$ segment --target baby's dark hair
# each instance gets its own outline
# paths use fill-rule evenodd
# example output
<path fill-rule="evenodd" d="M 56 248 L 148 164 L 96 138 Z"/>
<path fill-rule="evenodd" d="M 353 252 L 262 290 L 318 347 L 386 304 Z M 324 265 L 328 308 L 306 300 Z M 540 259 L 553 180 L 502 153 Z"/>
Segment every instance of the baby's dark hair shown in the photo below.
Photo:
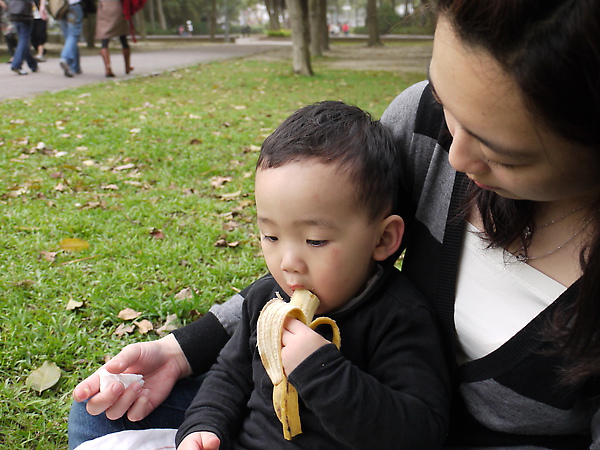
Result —
<path fill-rule="evenodd" d="M 372 221 L 384 214 L 389 214 L 396 210 L 399 185 L 399 156 L 395 149 L 391 135 L 387 128 L 360 108 L 337 101 L 323 101 L 300 109 L 287 118 L 263 143 L 256 168 L 261 170 L 280 167 L 288 163 L 315 160 L 324 164 L 336 164 L 340 173 L 347 175 L 356 187 L 356 198 L 358 205 Z M 331 182 L 332 190 L 337 185 L 334 178 Z"/>

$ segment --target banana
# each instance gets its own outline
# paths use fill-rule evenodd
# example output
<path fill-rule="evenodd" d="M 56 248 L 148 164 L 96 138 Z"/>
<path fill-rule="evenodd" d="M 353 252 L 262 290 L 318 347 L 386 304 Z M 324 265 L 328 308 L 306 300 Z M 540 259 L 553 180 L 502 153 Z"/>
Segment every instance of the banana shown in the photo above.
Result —
<path fill-rule="evenodd" d="M 313 321 L 314 314 L 320 303 L 318 298 L 308 290 L 296 290 L 292 296 L 289 303 L 285 302 L 277 292 L 277 298 L 270 300 L 263 308 L 259 316 L 257 326 L 257 344 L 262 363 L 268 375 L 274 386 L 273 393 L 273 403 L 275 412 L 283 427 L 283 434 L 286 440 L 290 440 L 295 436 L 302 433 L 299 412 L 298 394 L 293 385 L 288 382 L 283 368 L 281 355 L 283 326 L 287 317 L 291 317 L 299 320 L 313 329 L 322 324 L 329 324 L 334 332 L 332 341 L 339 350 L 341 342 L 339 329 L 335 321 L 326 317 L 321 317 Z"/>

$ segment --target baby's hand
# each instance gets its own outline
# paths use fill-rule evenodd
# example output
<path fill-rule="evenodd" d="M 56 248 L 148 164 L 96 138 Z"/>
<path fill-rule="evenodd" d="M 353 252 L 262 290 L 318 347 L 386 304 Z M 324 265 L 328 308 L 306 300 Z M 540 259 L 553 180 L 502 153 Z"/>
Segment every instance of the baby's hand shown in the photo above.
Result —
<path fill-rule="evenodd" d="M 287 318 L 284 324 L 282 336 L 282 362 L 286 376 L 290 374 L 303 360 L 319 348 L 330 342 L 303 323 L 297 319 Z"/>
<path fill-rule="evenodd" d="M 218 450 L 220 446 L 220 440 L 214 433 L 210 432 L 196 432 L 189 435 L 183 440 L 177 448 L 177 450 Z"/>

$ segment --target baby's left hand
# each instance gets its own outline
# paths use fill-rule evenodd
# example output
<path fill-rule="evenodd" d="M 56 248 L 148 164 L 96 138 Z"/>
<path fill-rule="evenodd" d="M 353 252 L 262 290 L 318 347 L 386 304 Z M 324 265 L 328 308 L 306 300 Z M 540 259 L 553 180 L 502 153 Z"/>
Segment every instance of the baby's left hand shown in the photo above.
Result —
<path fill-rule="evenodd" d="M 188 435 L 183 440 L 177 448 L 177 450 L 218 450 L 220 446 L 220 440 L 214 433 L 210 432 L 196 432 Z"/>
<path fill-rule="evenodd" d="M 287 318 L 284 324 L 282 336 L 282 361 L 286 377 L 306 358 L 315 351 L 321 347 L 330 343 L 330 342 L 297 319 Z"/>

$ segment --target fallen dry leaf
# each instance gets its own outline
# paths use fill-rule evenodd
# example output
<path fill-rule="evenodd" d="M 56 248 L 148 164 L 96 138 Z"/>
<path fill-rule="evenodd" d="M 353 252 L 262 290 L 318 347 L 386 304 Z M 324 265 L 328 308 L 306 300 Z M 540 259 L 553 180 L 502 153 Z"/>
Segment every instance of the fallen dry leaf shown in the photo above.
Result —
<path fill-rule="evenodd" d="M 146 319 L 141 320 L 143 321 L 137 322 L 133 322 L 138 328 L 139 332 L 142 334 L 147 334 L 148 332 L 153 330 L 153 326 L 151 322 Z"/>
<path fill-rule="evenodd" d="M 54 262 L 56 258 L 57 252 L 55 252 L 41 251 L 39 257 L 40 260 L 43 260 L 49 262 Z"/>
<path fill-rule="evenodd" d="M 82 305 L 83 307 L 83 301 L 77 301 L 70 299 L 72 300 L 69 300 L 66 306 L 66 310 L 72 310 L 80 308 Z"/>
<path fill-rule="evenodd" d="M 174 297 L 177 300 L 189 299 L 193 298 L 193 293 L 191 288 L 187 287 L 178 292 Z"/>
<path fill-rule="evenodd" d="M 142 315 L 142 313 L 134 310 L 130 308 L 125 308 L 118 313 L 117 317 L 123 320 L 130 320 L 135 319 Z"/>
<path fill-rule="evenodd" d="M 155 239 L 162 240 L 160 239 L 165 239 L 165 236 L 161 230 L 157 229 L 152 229 L 149 234 L 152 237 Z"/>
<path fill-rule="evenodd" d="M 210 183 L 213 187 L 218 188 L 222 187 L 225 183 L 229 182 L 233 179 L 231 177 L 227 177 L 217 176 L 211 179 L 211 183 Z"/>
<path fill-rule="evenodd" d="M 163 337 L 169 333 L 169 332 L 179 328 L 179 322 L 178 318 L 176 314 L 172 314 L 167 316 L 163 325 L 156 330 L 156 333 L 161 337 Z"/>
<path fill-rule="evenodd" d="M 45 361 L 42 366 L 32 371 L 26 380 L 26 386 L 35 390 L 40 393 L 45 390 L 55 385 L 58 381 L 61 375 L 61 372 L 57 365 L 53 362 Z"/>
<path fill-rule="evenodd" d="M 59 245 L 61 249 L 67 251 L 71 252 L 75 252 L 83 250 L 88 249 L 90 245 L 87 241 L 77 238 L 66 238 L 61 241 Z"/>
<path fill-rule="evenodd" d="M 231 231 L 239 227 L 239 224 L 236 222 L 232 220 L 231 220 L 227 222 L 223 226 L 226 231 Z"/>
<path fill-rule="evenodd" d="M 242 191 L 240 190 L 235 192 L 226 194 L 221 194 L 220 197 L 223 200 L 231 200 L 236 198 L 240 196 Z"/>
<path fill-rule="evenodd" d="M 115 331 L 114 334 L 118 336 L 119 337 L 123 336 L 124 334 L 128 334 L 132 333 L 135 329 L 135 326 L 132 324 L 120 324 Z"/>

